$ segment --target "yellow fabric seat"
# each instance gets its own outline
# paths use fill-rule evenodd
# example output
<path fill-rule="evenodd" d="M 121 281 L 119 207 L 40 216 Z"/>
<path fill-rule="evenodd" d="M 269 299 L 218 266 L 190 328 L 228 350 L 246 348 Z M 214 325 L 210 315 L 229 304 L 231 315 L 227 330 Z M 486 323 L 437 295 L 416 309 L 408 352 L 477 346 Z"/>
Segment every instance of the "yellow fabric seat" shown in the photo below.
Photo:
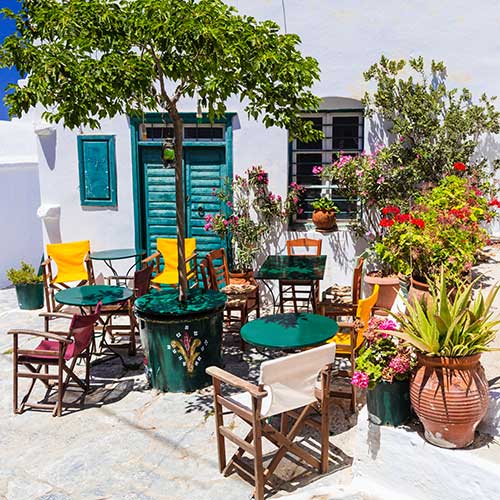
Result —
<path fill-rule="evenodd" d="M 163 270 L 151 280 L 154 283 L 174 286 L 178 284 L 178 262 L 177 239 L 157 238 L 157 250 L 161 255 L 163 259 Z M 196 252 L 196 238 L 185 238 L 185 254 L 186 260 Z M 188 261 L 186 270 L 189 279 L 192 274 L 191 265 Z"/>
<path fill-rule="evenodd" d="M 63 283 L 79 281 L 85 281 L 89 280 L 88 270 L 85 265 L 85 260 L 90 251 L 90 240 L 83 240 L 69 243 L 47 244 L 47 256 L 54 261 L 57 267 L 57 275 L 52 279 L 51 283 Z"/>
<path fill-rule="evenodd" d="M 366 298 L 358 300 L 356 319 L 362 323 L 362 326 L 357 330 L 356 345 L 352 346 L 350 342 L 351 337 L 349 332 L 340 332 L 326 342 L 331 343 L 335 342 L 337 346 L 336 350 L 337 354 L 341 353 L 348 354 L 351 352 L 353 347 L 356 351 L 360 347 L 364 340 L 363 334 L 366 330 L 371 316 L 371 312 L 378 298 L 379 285 L 375 285 L 372 295 Z"/>

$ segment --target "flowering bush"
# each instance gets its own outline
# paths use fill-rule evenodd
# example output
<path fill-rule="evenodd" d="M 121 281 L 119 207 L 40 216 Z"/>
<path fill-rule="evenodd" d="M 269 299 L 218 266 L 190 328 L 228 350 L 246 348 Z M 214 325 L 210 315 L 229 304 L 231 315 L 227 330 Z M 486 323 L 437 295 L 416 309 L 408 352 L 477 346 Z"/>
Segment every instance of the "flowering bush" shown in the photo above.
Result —
<path fill-rule="evenodd" d="M 488 242 L 488 234 L 480 223 L 491 220 L 493 212 L 481 191 L 473 185 L 468 178 L 451 175 L 442 180 L 438 185 L 426 193 L 417 197 L 414 209 L 404 213 L 396 206 L 383 207 L 380 225 L 385 230 L 385 234 L 375 245 L 374 249 L 379 258 L 394 271 L 420 278 L 438 276 L 442 265 L 450 281 L 458 281 L 462 279 L 463 273 L 469 270 L 475 262 L 477 252 Z"/>
<path fill-rule="evenodd" d="M 360 156 L 341 155 L 333 164 L 324 168 L 316 166 L 313 172 L 338 186 L 342 196 L 351 199 L 360 199 L 368 210 L 364 211 L 363 218 L 354 225 L 357 233 L 371 240 L 379 235 L 379 224 L 380 210 L 387 205 L 395 205 L 405 213 L 411 208 L 416 198 L 429 183 L 436 184 L 443 178 L 452 173 L 463 174 L 466 170 L 475 177 L 475 184 L 484 191 L 493 188 L 491 181 L 491 167 L 498 168 L 498 161 L 489 166 L 486 159 L 478 153 L 477 147 L 483 134 L 500 132 L 500 114 L 491 100 L 483 94 L 475 103 L 469 90 L 465 89 L 459 90 L 446 88 L 446 68 L 444 63 L 432 61 L 428 71 L 421 57 L 404 60 L 390 60 L 382 56 L 379 62 L 371 66 L 364 74 L 365 81 L 377 84 L 374 92 L 367 93 L 363 99 L 367 117 L 373 120 L 372 134 L 385 129 L 385 123 L 390 123 L 391 142 L 385 146 L 385 133 L 374 139 L 380 141 L 371 154 L 363 152 Z"/>
<path fill-rule="evenodd" d="M 218 214 L 206 214 L 204 230 L 215 232 L 219 237 L 229 239 L 234 249 L 235 265 L 242 270 L 246 270 L 251 268 L 256 255 L 262 247 L 263 239 L 272 229 L 285 222 L 291 216 L 302 211 L 300 204 L 304 188 L 295 183 L 291 184 L 286 199 L 269 191 L 268 186 L 268 173 L 260 166 L 253 166 L 247 170 L 244 177 L 236 175 L 233 181 L 228 181 L 224 187 L 218 190 L 214 188 L 212 194 L 219 199 L 223 208 Z"/>
<path fill-rule="evenodd" d="M 356 371 L 353 375 L 351 383 L 361 388 L 374 388 L 378 382 L 383 381 L 391 383 L 395 380 L 404 380 L 408 378 L 416 362 L 416 358 L 411 349 L 391 334 L 398 328 L 396 324 L 392 319 L 372 318 L 364 335 L 367 341 L 367 345 L 356 360 Z"/>

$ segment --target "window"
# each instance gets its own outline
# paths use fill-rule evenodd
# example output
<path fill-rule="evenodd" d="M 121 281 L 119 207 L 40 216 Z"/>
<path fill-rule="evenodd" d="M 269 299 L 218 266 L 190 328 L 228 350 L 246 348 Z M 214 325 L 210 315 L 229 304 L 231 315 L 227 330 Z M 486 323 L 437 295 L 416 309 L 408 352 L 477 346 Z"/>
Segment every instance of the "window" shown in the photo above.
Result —
<path fill-rule="evenodd" d="M 225 126 L 222 124 L 185 124 L 183 128 L 185 141 L 198 141 L 202 142 L 219 141 L 225 141 Z M 140 125 L 140 139 L 143 141 L 161 141 L 166 138 L 173 138 L 173 126 L 169 123 L 144 123 Z"/>
<path fill-rule="evenodd" d="M 81 206 L 117 206 L 115 143 L 115 136 L 98 135 L 94 136 L 77 136 L 79 168 L 80 192 Z"/>
<path fill-rule="evenodd" d="M 340 153 L 356 155 L 362 153 L 364 138 L 364 123 L 361 103 L 348 98 L 349 104 L 358 103 L 357 109 L 340 109 L 336 111 L 322 111 L 312 114 L 303 114 L 304 118 L 313 122 L 315 129 L 324 131 L 324 139 L 314 142 L 305 143 L 299 140 L 294 140 L 291 144 L 289 172 L 290 180 L 298 183 L 306 188 L 305 197 L 303 205 L 304 212 L 296 217 L 296 222 L 304 222 L 311 219 L 312 215 L 311 203 L 315 198 L 329 194 L 341 211 L 336 215 L 338 220 L 351 220 L 356 218 L 358 210 L 358 200 L 348 200 L 340 196 L 336 191 L 335 186 L 323 184 L 319 176 L 312 174 L 313 166 L 328 165 L 338 158 Z M 344 101 L 340 98 L 326 98 L 331 100 Z"/>

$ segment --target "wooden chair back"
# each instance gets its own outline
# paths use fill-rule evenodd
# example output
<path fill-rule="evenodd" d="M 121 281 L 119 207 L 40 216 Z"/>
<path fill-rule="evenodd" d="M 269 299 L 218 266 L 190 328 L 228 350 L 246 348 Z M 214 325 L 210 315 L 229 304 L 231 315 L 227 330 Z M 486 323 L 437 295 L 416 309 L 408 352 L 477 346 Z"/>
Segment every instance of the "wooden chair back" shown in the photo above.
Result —
<path fill-rule="evenodd" d="M 379 289 L 379 285 L 375 285 L 372 293 L 369 297 L 359 300 L 357 308 L 356 318 L 362 323 L 361 327 L 357 329 L 356 345 L 355 348 L 357 348 L 363 343 L 364 339 L 363 334 L 367 330 L 368 326 L 372 313 L 372 311 L 377 301 L 378 297 Z"/>
<path fill-rule="evenodd" d="M 149 292 L 150 286 L 153 270 L 153 265 L 147 265 L 141 269 L 134 272 L 134 298 L 139 298 Z"/>
<path fill-rule="evenodd" d="M 200 273 L 202 281 L 203 287 L 206 290 L 212 289 L 211 286 L 211 281 L 209 277 L 208 262 L 206 258 L 205 258 L 200 261 L 199 269 L 200 267 Z"/>
<path fill-rule="evenodd" d="M 296 238 L 298 239 L 290 240 L 286 240 L 287 254 L 290 255 L 312 255 L 317 256 L 321 255 L 322 241 L 317 239 L 307 238 Z"/>
<path fill-rule="evenodd" d="M 206 258 L 208 266 L 208 271 L 211 289 L 216 290 L 220 289 L 230 284 L 230 280 L 228 264 L 226 254 L 224 248 L 213 250 L 206 255 Z"/>
<path fill-rule="evenodd" d="M 362 277 L 362 273 L 364 261 L 364 257 L 360 257 L 357 262 L 353 272 L 352 289 L 352 304 L 358 304 L 361 295 Z"/>
<path fill-rule="evenodd" d="M 90 346 L 94 333 L 94 327 L 99 318 L 102 305 L 100 300 L 92 314 L 84 315 L 75 314 L 72 319 L 70 324 L 68 337 L 73 339 L 74 347 L 71 352 L 72 353 L 64 358 L 66 359 L 70 359 L 78 356 Z"/>
<path fill-rule="evenodd" d="M 79 281 L 89 281 L 88 270 L 85 265 L 85 261 L 90 252 L 90 240 L 83 240 L 74 242 L 53 244 L 47 244 L 46 249 L 47 257 L 53 260 L 57 267 L 57 275 L 52 277 L 52 283 L 65 283 Z"/>

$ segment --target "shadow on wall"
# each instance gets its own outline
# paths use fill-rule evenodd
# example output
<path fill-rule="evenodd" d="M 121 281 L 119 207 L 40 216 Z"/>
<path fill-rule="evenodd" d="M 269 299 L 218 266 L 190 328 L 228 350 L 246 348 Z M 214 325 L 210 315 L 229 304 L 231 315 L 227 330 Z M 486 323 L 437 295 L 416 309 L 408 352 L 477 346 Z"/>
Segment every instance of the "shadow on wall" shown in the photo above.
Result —
<path fill-rule="evenodd" d="M 44 224 L 48 240 L 51 243 L 61 243 L 62 241 L 60 223 L 60 219 L 61 209 L 60 205 L 51 205 L 45 204 L 38 207 L 37 214 Z"/>
<path fill-rule="evenodd" d="M 367 120 L 367 128 L 368 132 L 367 137 L 367 141 L 371 152 L 374 152 L 377 147 L 382 144 L 389 144 L 395 140 L 394 134 L 389 133 L 388 130 L 392 125 L 391 121 L 385 119 L 379 115 L 375 115 Z"/>
<path fill-rule="evenodd" d="M 43 154 L 45 161 L 47 165 L 50 170 L 54 170 L 56 161 L 56 156 L 57 134 L 52 132 L 50 135 L 39 135 L 39 139 L 41 150 Z"/>

